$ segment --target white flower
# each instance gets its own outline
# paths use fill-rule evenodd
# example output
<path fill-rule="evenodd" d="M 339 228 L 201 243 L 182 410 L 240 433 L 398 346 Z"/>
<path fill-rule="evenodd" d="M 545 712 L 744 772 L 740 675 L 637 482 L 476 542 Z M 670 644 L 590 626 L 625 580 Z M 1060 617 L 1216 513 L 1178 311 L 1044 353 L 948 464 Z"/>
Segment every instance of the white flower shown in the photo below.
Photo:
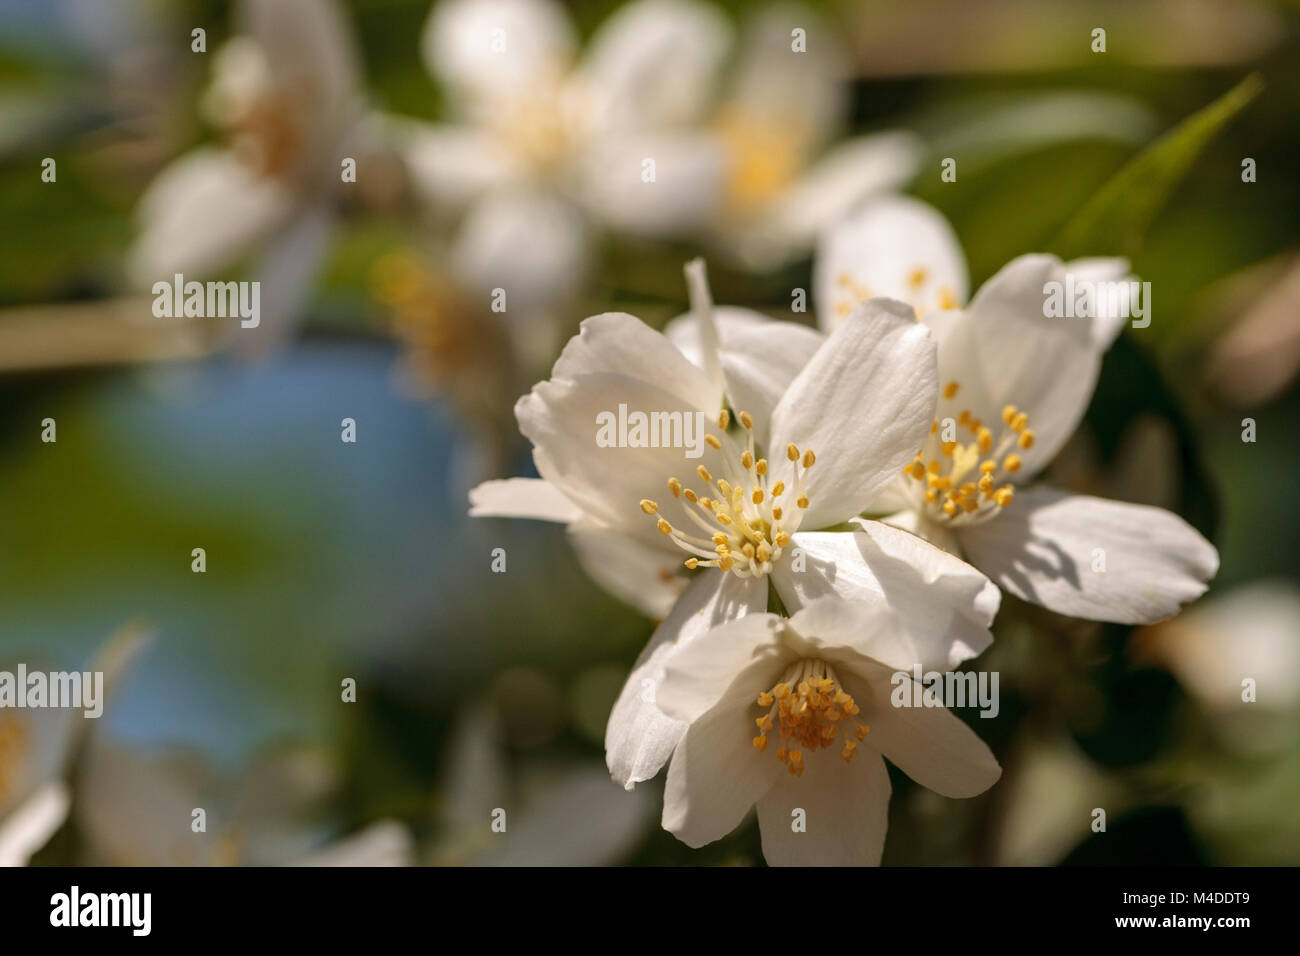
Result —
<path fill-rule="evenodd" d="M 487 294 L 496 287 L 508 290 L 511 312 L 542 313 L 571 294 L 588 266 L 593 226 L 650 237 L 691 233 L 707 220 L 722 176 L 723 156 L 717 140 L 697 129 L 730 44 L 730 26 L 717 9 L 691 0 L 641 0 L 624 6 L 599 27 L 579 61 L 575 31 L 564 8 L 553 0 L 443 0 L 435 5 L 421 40 L 425 62 L 440 82 L 456 121 L 445 124 L 406 123 L 406 155 L 416 187 L 436 208 L 464 214 L 450 257 L 460 280 Z M 654 182 L 643 181 L 644 160 L 654 160 Z"/>
<path fill-rule="evenodd" d="M 736 70 L 727 95 L 713 122 L 723 144 L 727 163 L 723 201 L 713 233 L 721 248 L 752 269 L 771 268 L 810 252 L 817 236 L 871 195 L 901 187 L 915 175 L 923 150 L 919 138 L 905 131 L 888 131 L 841 138 L 847 121 L 851 71 L 847 53 L 829 26 L 813 11 L 797 4 L 769 8 L 752 20 L 741 41 Z M 801 30 L 805 53 L 795 50 Z"/>
<path fill-rule="evenodd" d="M 970 562 L 1014 595 L 1071 616 L 1124 623 L 1149 623 L 1169 616 L 1202 593 L 1218 568 L 1217 550 L 1181 518 L 1161 509 L 1069 494 L 1046 486 L 1021 487 L 1044 467 L 1078 426 L 1094 390 L 1103 354 L 1126 320 L 1112 302 L 1091 317 L 1048 318 L 1044 306 L 1048 282 L 1130 280 L 1123 260 L 1095 259 L 1064 264 L 1049 255 L 1028 255 L 1015 259 L 985 283 L 967 307 L 964 259 L 950 228 L 938 213 L 918 201 L 896 197 L 875 202 L 826 235 L 818 254 L 815 277 L 819 320 L 828 329 L 867 296 L 890 295 L 912 302 L 937 341 L 941 393 L 931 433 L 905 471 L 870 508 Z"/>
<path fill-rule="evenodd" d="M 688 267 L 694 320 L 677 323 L 673 334 L 702 362 L 697 366 L 664 336 L 627 314 L 611 313 L 587 319 L 556 362 L 551 380 L 538 385 L 515 406 L 521 430 L 532 442 L 540 478 L 488 482 L 471 492 L 472 514 L 535 518 L 565 522 L 580 560 L 598 583 L 649 613 L 664 616 L 614 707 L 607 732 L 607 756 L 614 778 L 628 787 L 657 773 L 684 727 L 657 709 L 653 691 L 670 656 L 722 622 L 767 610 L 771 590 L 790 612 L 823 595 L 883 598 L 900 613 L 923 662 L 944 669 L 977 654 L 992 641 L 987 629 L 999 602 L 998 589 L 970 566 L 904 530 L 856 517 L 889 485 L 925 439 L 937 392 L 933 342 L 905 305 L 884 299 L 863 304 L 824 342 L 812 330 L 733 309 L 719 309 L 716 325 L 701 262 Z M 639 411 L 705 415 L 718 426 L 693 460 L 679 447 L 601 447 L 596 440 L 598 415 L 621 405 Z M 691 573 L 682 589 L 682 557 Z"/>
<path fill-rule="evenodd" d="M 694 848 L 712 842 L 734 829 L 756 805 L 765 859 L 773 865 L 878 865 L 886 834 L 890 783 L 883 756 L 927 788 L 949 797 L 974 797 L 995 783 L 1002 771 L 988 748 L 964 723 L 941 707 L 894 706 L 895 674 L 906 673 L 917 660 L 902 623 L 884 604 L 826 598 L 811 603 L 787 620 L 772 614 L 756 614 L 731 623 L 682 649 L 668 664 L 657 694 L 664 712 L 688 727 L 669 764 L 662 825 Z"/>
<path fill-rule="evenodd" d="M 344 157 L 356 158 L 364 118 L 359 66 L 351 35 L 334 0 L 241 0 L 237 7 L 239 33 L 214 55 L 214 77 L 205 103 L 212 120 L 227 138 L 225 146 L 196 148 L 164 169 L 149 187 L 138 206 L 141 233 L 130 253 L 130 275 L 146 288 L 177 273 L 201 280 L 231 267 L 256 250 L 262 250 L 256 277 L 262 282 L 260 326 L 242 331 L 241 342 L 255 340 L 263 349 L 282 337 L 302 306 L 333 228 Z"/>

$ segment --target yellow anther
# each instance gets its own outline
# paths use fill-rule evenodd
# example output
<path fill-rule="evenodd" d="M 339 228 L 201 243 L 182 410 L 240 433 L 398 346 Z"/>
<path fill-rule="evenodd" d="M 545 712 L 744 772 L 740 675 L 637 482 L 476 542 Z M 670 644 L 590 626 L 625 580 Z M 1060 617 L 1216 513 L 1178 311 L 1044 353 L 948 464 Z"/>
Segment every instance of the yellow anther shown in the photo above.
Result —
<path fill-rule="evenodd" d="M 953 501 L 949 500 L 944 502 L 942 509 L 947 516 L 953 516 L 957 510 L 956 504 Z"/>
<path fill-rule="evenodd" d="M 766 459 L 759 459 L 756 463 L 755 468 L 756 474 L 760 476 L 766 475 L 768 470 L 768 463 Z"/>
<path fill-rule="evenodd" d="M 1018 433 L 1023 432 L 1028 423 L 1028 417 L 1026 413 L 1020 411 L 1013 419 L 1010 423 L 1012 430 Z"/>
<path fill-rule="evenodd" d="M 804 451 L 802 459 L 802 464 L 804 468 L 811 468 L 815 463 L 815 453 L 810 449 Z"/>
<path fill-rule="evenodd" d="M 800 509 L 805 509 L 809 507 L 809 500 L 807 495 L 800 495 L 795 502 Z"/>
<path fill-rule="evenodd" d="M 721 444 L 718 438 L 711 434 L 705 434 L 705 442 L 711 447 L 716 450 L 721 450 Z"/>
<path fill-rule="evenodd" d="M 945 457 L 952 457 L 957 444 L 955 441 L 946 441 L 941 443 L 941 454 Z"/>
<path fill-rule="evenodd" d="M 784 549 L 791 541 L 791 536 L 783 531 L 777 533 L 774 540 L 775 545 Z"/>
<path fill-rule="evenodd" d="M 924 497 L 927 503 L 931 503 L 932 504 L 936 502 L 938 498 L 937 492 L 933 489 L 929 489 L 924 493 Z"/>
<path fill-rule="evenodd" d="M 922 462 L 918 460 L 913 462 L 904 470 L 916 480 L 920 480 L 926 475 L 926 469 Z"/>
<path fill-rule="evenodd" d="M 1014 490 L 1012 486 L 1006 485 L 999 489 L 993 496 L 996 503 L 999 507 L 1004 508 L 1010 504 L 1014 496 Z"/>
<path fill-rule="evenodd" d="M 860 741 L 865 739 L 865 738 L 869 732 L 869 727 L 865 725 L 858 725 L 854 732 L 855 737 Z"/>
<path fill-rule="evenodd" d="M 979 479 L 978 486 L 980 492 L 987 495 L 993 490 L 995 482 L 992 475 L 986 473 Z"/>
<path fill-rule="evenodd" d="M 1021 467 L 1022 461 L 1018 454 L 1013 453 L 1007 455 L 1003 461 L 1003 468 L 1010 473 L 1016 473 Z"/>
<path fill-rule="evenodd" d="M 685 560 L 684 564 L 688 569 L 695 570 L 699 564 L 699 559 L 695 557 L 692 557 Z"/>
<path fill-rule="evenodd" d="M 760 489 L 755 489 L 752 494 L 751 499 L 754 504 L 761 504 L 764 499 L 764 492 Z"/>
<path fill-rule="evenodd" d="M 977 440 L 981 451 L 986 453 L 992 448 L 992 434 L 989 429 L 981 427 L 978 431 L 977 436 Z"/>
<path fill-rule="evenodd" d="M 640 502 L 640 509 L 647 515 L 655 515 L 658 511 L 658 507 L 657 503 L 649 499 L 642 499 Z"/>
<path fill-rule="evenodd" d="M 712 476 L 705 466 L 701 465 L 697 467 L 697 473 L 701 480 L 707 483 L 713 482 Z"/>
<path fill-rule="evenodd" d="M 681 498 L 683 491 L 680 481 L 674 477 L 670 477 L 668 481 L 668 487 L 674 498 Z"/>
<path fill-rule="evenodd" d="M 742 465 L 747 471 L 754 466 L 754 457 L 747 449 L 741 456 Z"/>
<path fill-rule="evenodd" d="M 717 422 L 719 428 L 724 431 L 729 427 L 730 419 L 729 412 L 725 409 L 721 409 L 718 415 Z"/>
<path fill-rule="evenodd" d="M 755 723 L 760 731 L 767 732 L 773 729 L 773 722 L 770 714 L 766 714 L 756 719 Z"/>
<path fill-rule="evenodd" d="M 786 451 L 788 460 L 793 462 L 798 460 L 800 456 L 799 450 L 795 444 L 791 443 L 787 445 Z"/>
<path fill-rule="evenodd" d="M 928 271 L 923 267 L 917 267 L 910 272 L 908 276 L 908 284 L 913 290 L 917 290 L 926 282 L 928 275 Z"/>
<path fill-rule="evenodd" d="M 720 558 L 718 566 L 721 571 L 730 571 L 734 564 L 733 558 L 729 555 Z"/>
<path fill-rule="evenodd" d="M 682 494 L 688 502 L 695 503 L 699 501 L 697 494 L 691 489 L 685 489 Z"/>
<path fill-rule="evenodd" d="M 942 310 L 951 310 L 958 308 L 958 301 L 953 291 L 947 286 L 943 286 L 939 292 L 939 308 Z"/>
<path fill-rule="evenodd" d="M 944 386 L 943 395 L 945 399 L 951 399 L 959 392 L 959 383 L 955 381 L 951 381 Z"/>
<path fill-rule="evenodd" d="M 1018 411 L 1014 405 L 1006 405 L 1002 410 L 1001 415 L 1002 419 L 1005 424 L 1010 425 L 1017 415 Z"/>
<path fill-rule="evenodd" d="M 766 750 L 768 742 L 765 736 L 760 735 L 753 738 L 753 747 L 759 752 L 763 752 Z"/>
<path fill-rule="evenodd" d="M 1026 450 L 1032 447 L 1035 438 L 1034 433 L 1030 430 L 1027 429 L 1019 435 L 1018 443 L 1021 448 Z"/>
<path fill-rule="evenodd" d="M 980 465 L 980 472 L 983 474 L 992 474 L 996 469 L 996 463 L 991 460 L 985 460 Z"/>
<path fill-rule="evenodd" d="M 719 522 L 725 525 L 732 525 L 733 523 L 732 519 L 727 513 L 719 513 L 715 515 Z"/>
<path fill-rule="evenodd" d="M 778 506 L 773 508 L 773 518 L 778 521 L 782 520 L 784 512 L 781 507 Z"/>
<path fill-rule="evenodd" d="M 769 707 L 773 704 L 774 699 L 771 693 L 764 691 L 759 694 L 756 700 L 757 704 L 764 707 Z"/>
<path fill-rule="evenodd" d="M 671 534 L 673 529 L 669 522 L 661 517 L 657 523 L 658 530 L 665 535 Z"/>
<path fill-rule="evenodd" d="M 942 463 L 937 459 L 932 459 L 929 463 L 927 467 L 930 474 L 936 475 L 942 470 Z"/>
<path fill-rule="evenodd" d="M 739 414 L 739 419 L 743 427 L 747 430 L 752 430 L 754 424 L 752 416 L 746 411 L 741 411 Z"/>
<path fill-rule="evenodd" d="M 772 693 L 777 700 L 783 700 L 790 694 L 791 690 L 788 684 L 781 682 L 774 686 L 772 690 Z"/>
<path fill-rule="evenodd" d="M 726 499 L 730 499 L 733 493 L 733 487 L 724 479 L 718 479 L 717 485 L 721 493 Z"/>

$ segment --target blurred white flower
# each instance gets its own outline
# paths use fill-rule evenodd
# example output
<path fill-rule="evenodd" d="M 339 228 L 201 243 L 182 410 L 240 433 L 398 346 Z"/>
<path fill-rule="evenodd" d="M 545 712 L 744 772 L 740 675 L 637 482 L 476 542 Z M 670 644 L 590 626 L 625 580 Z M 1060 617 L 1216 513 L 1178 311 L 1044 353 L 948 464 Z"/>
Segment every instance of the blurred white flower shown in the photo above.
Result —
<path fill-rule="evenodd" d="M 60 708 L 0 708 L 0 866 L 24 866 L 63 824 L 71 802 L 71 792 L 64 779 L 68 765 L 85 734 L 99 718 L 87 720 L 80 711 Z M 138 626 L 128 626 L 106 641 L 86 669 L 103 674 L 103 692 L 106 698 L 115 692 L 124 671 L 146 639 Z"/>
<path fill-rule="evenodd" d="M 563 7 L 552 0 L 443 0 L 434 6 L 421 42 L 426 65 L 440 81 L 455 120 L 446 124 L 405 123 L 406 155 L 416 189 L 437 209 L 464 214 L 450 258 L 462 281 L 486 295 L 497 287 L 508 291 L 508 312 L 532 318 L 571 295 L 588 269 L 593 226 L 653 237 L 694 233 L 707 219 L 722 176 L 723 155 L 717 141 L 697 127 L 711 101 L 716 78 L 730 45 L 730 26 L 717 9 L 693 0 L 638 0 L 619 9 L 597 30 L 579 61 L 575 31 Z M 654 181 L 643 180 L 648 159 L 654 163 Z"/>
<path fill-rule="evenodd" d="M 626 313 L 590 317 L 566 347 L 551 375 L 515 406 L 521 430 L 532 442 L 540 478 L 487 482 L 471 492 L 471 514 L 563 521 L 582 564 L 599 583 L 651 615 L 664 615 L 612 712 L 605 745 L 612 774 L 625 787 L 656 775 L 685 727 L 657 709 L 653 690 L 671 656 L 722 622 L 768 610 L 770 588 L 792 612 L 820 595 L 884 598 L 899 612 L 926 666 L 947 668 L 977 654 L 992 641 L 988 628 L 1000 600 L 996 587 L 967 564 L 907 532 L 857 517 L 886 487 L 923 441 L 937 400 L 933 342 L 904 304 L 879 299 L 861 306 L 824 342 L 811 330 L 732 308 L 714 312 L 701 261 L 687 267 L 694 316 L 671 331 L 698 365 L 669 340 Z M 699 416 L 718 425 L 689 460 L 681 447 L 602 447 L 595 434 L 599 414 L 623 405 L 642 412 Z M 683 589 L 682 553 L 691 572 Z"/>
<path fill-rule="evenodd" d="M 727 156 L 723 203 L 711 233 L 722 249 L 752 269 L 771 268 L 810 252 L 817 236 L 873 194 L 899 188 L 914 176 L 923 152 L 919 138 L 905 131 L 888 131 L 839 139 L 847 128 L 850 72 L 847 52 L 831 27 L 812 10 L 799 5 L 772 6 L 753 18 L 741 40 L 737 67 L 727 96 L 713 121 Z"/>
<path fill-rule="evenodd" d="M 878 865 L 887 828 L 890 787 L 884 756 L 918 782 L 947 797 L 972 797 L 991 787 L 1002 772 L 988 747 L 960 720 L 943 708 L 893 706 L 894 675 L 917 662 L 903 622 L 883 604 L 825 598 L 810 603 L 787 620 L 772 614 L 756 614 L 728 624 L 677 653 L 668 664 L 657 694 L 664 712 L 688 727 L 669 764 L 664 800 L 663 826 L 694 848 L 712 842 L 734 829 L 756 804 L 765 859 L 772 865 Z"/>
<path fill-rule="evenodd" d="M 1201 594 L 1218 569 L 1217 550 L 1180 517 L 1161 509 L 1074 495 L 1043 486 L 1019 487 L 1043 468 L 1077 428 L 1095 388 L 1102 356 L 1126 320 L 1114 301 L 1090 316 L 1054 319 L 1044 314 L 1048 282 L 1128 281 L 1127 263 L 1110 258 L 1064 263 L 1050 255 L 1019 256 L 991 278 L 963 309 L 967 283 L 964 258 L 950 227 L 936 211 L 915 200 L 893 197 L 869 205 L 824 236 L 815 269 L 819 322 L 827 329 L 867 297 L 885 295 L 911 301 L 937 341 L 941 394 L 930 435 L 920 443 L 914 460 L 871 506 L 871 511 L 970 561 L 1012 594 L 1070 616 L 1124 623 L 1149 623 L 1169 616 Z"/>
<path fill-rule="evenodd" d="M 497 718 L 487 706 L 469 709 L 462 715 L 449 747 L 443 790 L 442 828 L 431 853 L 433 863 L 490 866 L 595 866 L 622 863 L 649 831 L 656 804 L 646 791 L 628 794 L 612 783 L 605 768 L 595 761 L 570 761 L 540 766 L 513 766 L 508 763 Z M 493 830 L 493 822 L 500 819 L 505 830 Z"/>
<path fill-rule="evenodd" d="M 145 754 L 95 738 L 90 744 L 77 783 L 77 798 L 74 814 L 88 847 L 91 864 L 129 866 L 298 865 L 343 866 L 410 865 L 414 847 L 405 826 L 383 820 L 336 842 L 323 844 L 319 828 L 308 819 L 334 790 L 338 779 L 332 762 L 321 753 L 304 748 L 266 754 L 231 776 L 222 774 L 194 755 L 174 752 Z M 196 831 L 196 810 L 203 810 L 203 829 Z"/>
<path fill-rule="evenodd" d="M 1254 709 L 1284 713 L 1300 708 L 1300 590 L 1294 584 L 1280 581 L 1260 581 L 1219 594 L 1181 616 L 1137 635 L 1145 655 L 1166 667 L 1192 696 L 1213 712 Z M 1254 682 L 1256 699 L 1250 703 L 1243 699 L 1243 681 L 1249 678 Z"/>
<path fill-rule="evenodd" d="M 261 351 L 283 338 L 305 302 L 334 225 L 344 157 L 357 159 L 364 142 L 365 115 L 360 69 L 351 34 L 335 0 L 240 0 L 236 7 L 238 34 L 214 54 L 214 75 L 203 105 L 226 141 L 218 147 L 199 147 L 166 167 L 151 184 L 139 203 L 140 234 L 129 255 L 132 280 L 147 288 L 178 273 L 200 281 L 232 267 L 251 254 L 261 252 L 253 275 L 262 282 L 261 325 L 240 331 L 240 344 Z"/>

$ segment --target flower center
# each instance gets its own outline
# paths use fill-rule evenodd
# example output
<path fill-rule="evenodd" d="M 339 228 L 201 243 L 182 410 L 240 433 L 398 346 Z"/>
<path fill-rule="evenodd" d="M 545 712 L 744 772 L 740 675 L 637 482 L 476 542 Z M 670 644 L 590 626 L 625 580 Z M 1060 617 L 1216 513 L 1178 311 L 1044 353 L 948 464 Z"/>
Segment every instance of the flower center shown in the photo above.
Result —
<path fill-rule="evenodd" d="M 857 742 L 865 738 L 871 728 L 853 719 L 861 709 L 841 685 L 831 665 L 820 660 L 803 659 L 794 663 L 774 686 L 758 695 L 755 705 L 768 711 L 755 720 L 759 733 L 752 741 L 756 751 L 764 752 L 768 745 L 767 733 L 778 730 L 782 743 L 776 755 L 792 775 L 801 776 L 804 769 L 803 750 L 829 749 L 840 736 L 840 724 L 846 733 L 851 732 L 857 741 L 844 739 L 839 755 L 848 763 L 857 751 Z"/>
<path fill-rule="evenodd" d="M 920 265 L 908 271 L 905 282 L 908 291 L 903 297 L 913 309 L 918 319 L 932 307 L 941 311 L 959 308 L 960 304 L 950 285 L 936 283 L 929 270 Z M 843 320 L 857 304 L 881 293 L 873 291 L 848 271 L 842 271 L 836 278 L 837 291 L 833 308 L 836 320 Z"/>
<path fill-rule="evenodd" d="M 1035 436 L 1028 427 L 1029 415 L 1008 404 L 1003 408 L 1000 421 L 991 427 L 964 408 L 956 417 L 935 418 L 925 446 L 902 473 L 916 482 L 927 517 L 950 526 L 982 522 L 1012 502 L 1015 492 L 1009 480 L 1022 466 L 1020 451 L 1032 448 Z M 943 388 L 942 399 L 948 402 L 955 398 L 960 388 L 959 382 L 951 381 Z"/>
<path fill-rule="evenodd" d="M 696 469 L 701 482 L 717 489 L 718 497 L 701 496 L 674 477 L 668 479 L 668 489 L 675 499 L 684 500 L 684 513 L 706 536 L 685 533 L 660 516 L 656 519 L 659 530 L 692 556 L 685 561 L 686 568 L 715 567 L 745 577 L 767 575 L 797 529 L 809 501 L 804 485 L 806 472 L 815 464 L 816 456 L 810 448 L 802 452 L 793 444 L 787 445 L 786 454 L 793 470 L 789 487 L 783 479 L 772 483 L 767 459 L 755 457 L 752 417 L 744 410 L 737 416 L 746 434 L 746 448 L 739 456 L 725 433 L 731 418 L 725 409 L 719 413 L 718 424 L 723 438 L 708 433 L 704 439 L 714 450 L 723 450 L 728 476 L 715 478 L 702 464 Z M 639 502 L 643 513 L 657 517 L 660 506 L 648 498 Z"/>
<path fill-rule="evenodd" d="M 726 203 L 733 213 L 744 215 L 752 212 L 777 195 L 794 181 L 801 167 L 807 133 L 801 120 L 791 116 L 782 121 L 731 108 L 722 114 L 716 123 L 730 160 L 730 174 L 726 183 Z"/>
<path fill-rule="evenodd" d="M 0 807 L 4 804 L 11 795 L 17 784 L 28 746 L 28 734 L 26 726 L 17 716 L 0 713 Z"/>
<path fill-rule="evenodd" d="M 212 120 L 222 131 L 241 161 L 260 175 L 278 178 L 291 171 L 300 158 L 305 147 L 303 125 L 299 115 L 305 107 L 306 97 L 294 96 L 293 91 L 276 86 L 264 52 L 254 41 L 241 37 L 228 42 L 217 56 L 212 83 L 206 95 L 205 106 Z"/>

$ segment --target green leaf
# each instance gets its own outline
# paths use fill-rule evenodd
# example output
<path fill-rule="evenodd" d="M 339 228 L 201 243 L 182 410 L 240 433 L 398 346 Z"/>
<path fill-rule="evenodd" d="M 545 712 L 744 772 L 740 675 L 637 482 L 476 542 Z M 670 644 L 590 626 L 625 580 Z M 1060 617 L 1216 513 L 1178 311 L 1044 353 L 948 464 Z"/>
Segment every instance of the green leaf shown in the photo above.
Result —
<path fill-rule="evenodd" d="M 1172 191 L 1207 145 L 1227 124 L 1259 94 L 1264 85 L 1258 74 L 1251 74 L 1230 91 L 1184 120 L 1122 167 L 1070 220 L 1051 244 L 1052 251 L 1067 259 L 1092 254 L 1132 254 L 1138 249 L 1149 226 L 1168 199 Z"/>

